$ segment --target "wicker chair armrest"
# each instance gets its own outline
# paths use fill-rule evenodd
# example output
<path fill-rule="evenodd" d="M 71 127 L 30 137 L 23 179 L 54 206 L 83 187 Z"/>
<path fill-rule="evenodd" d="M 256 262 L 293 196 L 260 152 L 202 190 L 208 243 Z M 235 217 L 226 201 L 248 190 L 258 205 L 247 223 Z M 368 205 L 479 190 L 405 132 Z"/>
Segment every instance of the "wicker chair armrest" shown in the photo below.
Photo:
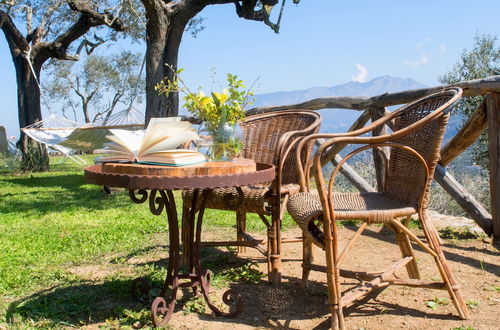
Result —
<path fill-rule="evenodd" d="M 308 127 L 306 129 L 287 132 L 281 136 L 278 143 L 277 152 L 277 172 L 276 176 L 277 190 L 276 192 L 279 196 L 280 193 L 279 188 L 282 182 L 282 174 L 284 165 L 286 160 L 294 146 L 304 137 L 309 136 L 316 131 L 319 127 L 320 121 L 316 124 Z M 299 156 L 300 160 L 300 153 Z"/>
<path fill-rule="evenodd" d="M 342 138 L 355 137 L 365 134 L 374 130 L 380 126 L 386 124 L 390 124 L 393 119 L 398 115 L 399 111 L 397 110 L 380 118 L 369 125 L 359 129 L 352 131 L 341 133 L 323 133 L 311 134 L 305 137 L 299 141 L 297 141 L 298 145 L 297 149 L 296 164 L 297 170 L 299 174 L 299 180 L 301 188 L 301 191 L 309 191 L 309 178 L 308 171 L 305 169 L 312 165 L 307 166 L 307 161 L 306 164 L 302 164 L 300 157 L 303 147 L 312 141 L 320 139 L 328 139 L 329 142 L 332 139 Z"/>

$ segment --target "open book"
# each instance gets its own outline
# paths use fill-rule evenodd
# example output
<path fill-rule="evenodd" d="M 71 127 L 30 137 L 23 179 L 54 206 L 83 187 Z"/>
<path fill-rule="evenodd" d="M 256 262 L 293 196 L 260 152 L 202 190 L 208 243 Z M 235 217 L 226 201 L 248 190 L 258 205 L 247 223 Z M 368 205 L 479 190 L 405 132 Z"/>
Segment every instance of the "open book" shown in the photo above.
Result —
<path fill-rule="evenodd" d="M 175 149 L 179 146 L 187 142 L 198 139 L 198 135 L 192 127 L 191 123 L 186 121 L 182 121 L 178 118 L 152 118 L 146 130 L 138 130 L 134 131 L 119 129 L 110 129 L 111 134 L 105 137 L 112 142 L 105 143 L 105 147 L 95 152 L 108 155 L 100 158 L 97 161 L 101 163 L 106 162 L 134 162 L 171 165 L 188 165 L 205 161 L 205 157 L 197 151 L 185 149 Z"/>

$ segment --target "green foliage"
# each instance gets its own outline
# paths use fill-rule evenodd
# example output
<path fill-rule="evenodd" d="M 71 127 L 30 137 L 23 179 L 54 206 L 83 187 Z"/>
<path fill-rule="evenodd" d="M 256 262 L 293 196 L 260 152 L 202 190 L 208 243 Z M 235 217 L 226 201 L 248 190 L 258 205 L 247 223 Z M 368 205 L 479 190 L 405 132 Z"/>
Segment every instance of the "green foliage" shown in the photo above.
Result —
<path fill-rule="evenodd" d="M 446 298 L 442 298 L 434 297 L 434 298 L 425 302 L 426 306 L 434 310 L 441 306 L 445 306 L 449 304 L 449 300 Z"/>
<path fill-rule="evenodd" d="M 491 286 L 489 286 L 482 289 L 485 291 L 495 291 L 500 293 L 500 285 L 493 285 Z"/>
<path fill-rule="evenodd" d="M 454 330 L 475 330 L 475 328 L 471 326 L 463 326 L 459 327 L 451 328 Z"/>
<path fill-rule="evenodd" d="M 472 309 L 477 308 L 479 307 L 480 303 L 479 301 L 471 300 L 467 300 L 466 303 L 467 306 Z"/>
<path fill-rule="evenodd" d="M 226 280 L 230 282 L 240 282 L 255 283 L 259 283 L 266 275 L 261 272 L 257 269 L 253 268 L 256 264 L 252 262 L 249 262 L 241 266 L 232 268 L 225 269 L 221 272 L 221 276 Z"/>
<path fill-rule="evenodd" d="M 17 153 L 0 153 L 0 175 L 6 175 L 4 174 L 14 175 L 18 174 L 22 172 L 21 159 L 21 155 Z"/>
<path fill-rule="evenodd" d="M 8 11 L 11 16 L 17 21 L 26 23 L 26 30 L 43 27 L 44 31 L 43 40 L 53 39 L 72 24 L 76 22 L 80 16 L 68 6 L 67 1 L 53 0 L 12 0 L 8 1 L 0 1 L 0 10 Z M 126 34 L 117 32 L 104 26 L 98 26 L 92 33 L 99 33 L 101 37 L 105 34 L 107 39 L 113 40 L 126 35 L 134 40 L 142 39 L 144 35 L 143 27 L 139 23 L 139 17 L 143 16 L 143 7 L 138 0 L 80 0 L 80 2 L 87 3 L 91 8 L 101 12 L 107 12 L 119 18 L 126 23 Z M 31 15 L 31 27 L 27 25 L 29 12 Z M 24 27 L 20 26 L 18 28 L 22 31 Z"/>
<path fill-rule="evenodd" d="M 445 239 L 451 239 L 455 240 L 462 239 L 477 239 L 479 236 L 479 234 L 475 232 L 472 232 L 469 227 L 459 228 L 447 227 L 441 230 L 440 231 L 440 236 Z"/>
<path fill-rule="evenodd" d="M 451 70 L 439 78 L 440 82 L 447 84 L 453 84 L 461 81 L 477 79 L 500 74 L 500 47 L 497 43 L 497 35 L 477 34 L 474 38 L 474 45 L 472 50 L 464 49 L 460 59 Z M 484 99 L 482 96 L 474 97 L 462 98 L 459 102 L 456 107 L 467 119 L 472 115 Z M 478 164 L 486 168 L 488 164 L 487 136 L 483 133 L 478 142 L 474 145 L 473 152 L 475 160 Z"/>
<path fill-rule="evenodd" d="M 200 314 L 205 313 L 206 309 L 206 304 L 203 297 L 199 296 L 191 296 L 189 300 L 184 303 L 183 308 L 183 315 L 187 315 L 191 313 L 198 313 Z"/>

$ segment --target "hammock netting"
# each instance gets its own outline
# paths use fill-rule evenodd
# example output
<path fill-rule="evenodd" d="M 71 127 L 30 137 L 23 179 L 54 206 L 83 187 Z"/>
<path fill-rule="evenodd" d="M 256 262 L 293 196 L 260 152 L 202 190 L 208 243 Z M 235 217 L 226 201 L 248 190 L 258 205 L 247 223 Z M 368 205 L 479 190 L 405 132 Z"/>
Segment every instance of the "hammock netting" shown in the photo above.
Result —
<path fill-rule="evenodd" d="M 66 118 L 62 118 L 52 114 L 46 118 L 22 129 L 23 132 L 33 139 L 57 150 L 67 155 L 72 151 L 91 151 L 102 148 L 105 142 L 108 142 L 105 135 L 109 135 L 109 130 L 118 128 L 122 129 L 133 130 L 144 129 L 144 114 L 133 108 L 116 113 L 116 114 L 92 124 L 85 124 L 73 121 Z"/>

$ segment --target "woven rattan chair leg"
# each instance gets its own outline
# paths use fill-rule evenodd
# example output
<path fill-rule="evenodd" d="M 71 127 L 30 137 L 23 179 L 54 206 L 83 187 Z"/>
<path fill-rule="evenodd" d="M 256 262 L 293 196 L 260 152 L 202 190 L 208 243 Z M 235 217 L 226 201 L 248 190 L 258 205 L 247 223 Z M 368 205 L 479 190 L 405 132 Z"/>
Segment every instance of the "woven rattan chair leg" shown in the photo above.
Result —
<path fill-rule="evenodd" d="M 237 232 L 237 241 L 241 243 L 244 239 L 241 234 L 245 232 L 246 232 L 246 213 L 244 212 L 236 212 Z M 246 247 L 244 246 L 239 246 L 238 249 L 238 253 L 245 253 L 246 251 Z"/>
<path fill-rule="evenodd" d="M 331 308 L 332 317 L 331 326 L 332 330 L 344 330 L 345 326 L 342 306 L 340 302 L 341 300 L 340 275 L 340 272 L 336 265 L 334 265 L 333 273 L 333 291 L 329 295 L 330 302 L 332 307 Z M 331 303 L 333 299 L 333 304 Z"/>
<path fill-rule="evenodd" d="M 268 277 L 270 282 L 274 285 L 278 285 L 281 279 L 280 272 L 280 261 L 281 263 L 277 242 L 277 234 L 276 226 L 273 224 L 268 230 L 268 242 L 267 246 L 268 248 L 267 252 L 268 256 Z"/>
<path fill-rule="evenodd" d="M 436 262 L 441 273 L 444 281 L 447 285 L 448 292 L 459 314 L 460 318 L 466 320 L 471 318 L 470 314 L 464 299 L 461 294 L 459 286 L 455 279 L 453 274 L 448 266 L 447 261 L 439 246 L 437 253 L 438 253 L 438 258 L 436 258 Z"/>
<path fill-rule="evenodd" d="M 459 286 L 453 274 L 443 253 L 440 245 L 438 236 L 436 231 L 429 228 L 429 224 L 425 214 L 425 213 L 419 215 L 422 220 L 422 224 L 424 231 L 424 233 L 432 248 L 437 255 L 435 261 L 442 278 L 446 285 L 449 294 L 459 314 L 460 318 L 465 319 L 470 319 L 471 316 L 464 300 L 461 294 Z"/>
<path fill-rule="evenodd" d="M 336 265 L 334 270 L 335 278 L 334 276 L 335 294 L 335 304 L 334 306 L 335 312 L 331 314 L 334 318 L 334 323 L 338 323 L 338 329 L 340 330 L 344 330 L 345 328 L 344 318 L 344 314 L 342 306 L 340 302 L 340 298 L 342 297 L 342 292 L 340 288 L 340 271 L 338 267 L 337 266 L 339 265 Z"/>
<path fill-rule="evenodd" d="M 189 207 L 188 203 L 184 203 L 183 209 L 182 212 L 182 227 L 181 231 L 182 251 L 181 266 L 188 266 L 189 264 L 189 245 L 185 243 L 189 242 L 189 237 L 190 229 L 189 222 L 187 218 L 187 216 L 189 213 Z"/>
<path fill-rule="evenodd" d="M 397 242 L 401 251 L 402 257 L 409 257 L 407 256 L 413 257 L 413 260 L 409 262 L 406 266 L 407 271 L 410 278 L 415 279 L 421 279 L 421 277 L 412 245 L 408 235 L 397 228 L 388 224 L 387 227 L 391 228 L 395 233 Z M 409 216 L 402 221 L 403 225 L 408 228 L 409 223 L 411 219 L 411 216 Z"/>
<path fill-rule="evenodd" d="M 304 288 L 307 287 L 308 282 L 308 278 L 311 270 L 310 266 L 314 261 L 314 245 L 305 237 L 303 237 L 303 252 L 302 273 L 302 284 Z"/>
<path fill-rule="evenodd" d="M 279 215 L 280 211 L 280 198 L 274 195 L 269 198 L 269 205 L 271 205 L 271 226 L 268 230 L 268 268 L 269 278 L 270 282 L 274 285 L 278 285 L 281 280 L 280 268 L 281 264 L 281 223 Z"/>

